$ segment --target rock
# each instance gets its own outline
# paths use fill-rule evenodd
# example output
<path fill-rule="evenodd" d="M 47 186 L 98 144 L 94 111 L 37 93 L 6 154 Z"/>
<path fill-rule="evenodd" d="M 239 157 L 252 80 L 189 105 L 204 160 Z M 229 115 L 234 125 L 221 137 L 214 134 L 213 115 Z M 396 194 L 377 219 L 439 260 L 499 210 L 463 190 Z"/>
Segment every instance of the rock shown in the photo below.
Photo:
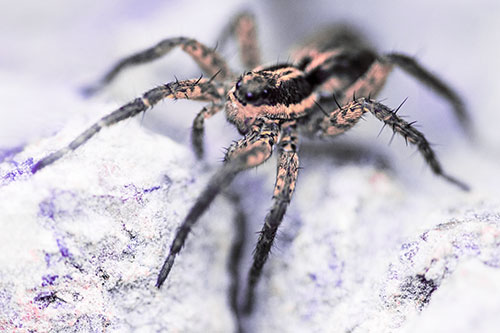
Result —
<path fill-rule="evenodd" d="M 188 149 L 163 136 L 147 132 L 135 119 L 103 131 L 78 150 L 33 175 L 29 170 L 34 161 L 67 143 L 80 129 L 66 128 L 62 133 L 29 146 L 20 154 L 6 157 L 0 168 L 2 177 L 0 220 L 2 224 L 0 247 L 2 254 L 0 266 L 0 325 L 3 330 L 72 331 L 118 331 L 229 332 L 235 328 L 227 297 L 229 277 L 226 269 L 231 238 L 231 208 L 225 200 L 219 199 L 194 230 L 184 250 L 177 260 L 166 284 L 159 291 L 155 286 L 158 271 L 167 253 L 173 234 L 205 182 L 210 170 L 194 166 L 194 160 Z"/>

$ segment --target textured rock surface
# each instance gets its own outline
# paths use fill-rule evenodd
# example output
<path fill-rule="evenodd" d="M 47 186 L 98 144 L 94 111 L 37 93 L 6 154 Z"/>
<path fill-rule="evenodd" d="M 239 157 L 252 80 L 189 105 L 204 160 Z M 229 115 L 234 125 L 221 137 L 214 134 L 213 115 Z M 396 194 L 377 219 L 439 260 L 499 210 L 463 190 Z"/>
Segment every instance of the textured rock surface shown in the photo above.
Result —
<path fill-rule="evenodd" d="M 218 200 L 206 218 L 217 223 L 203 223 L 194 230 L 195 242 L 188 241 L 186 255 L 180 256 L 168 284 L 160 290 L 154 287 L 158 271 L 178 223 L 184 217 L 205 179 L 202 169 L 193 167 L 191 155 L 187 149 L 164 137 L 146 132 L 135 120 L 104 133 L 71 156 L 31 177 L 24 166 L 31 163 L 33 156 L 67 140 L 63 133 L 29 148 L 13 160 L 8 156 L 1 167 L 4 185 L 0 191 L 2 233 L 0 239 L 2 256 L 0 260 L 0 327 L 11 332 L 16 328 L 24 330 L 128 331 L 139 329 L 150 331 L 165 330 L 170 332 L 229 331 L 233 330 L 233 321 L 227 302 L 228 275 L 225 268 L 231 236 L 230 218 L 217 218 L 232 216 L 231 208 L 222 200 Z M 15 169 L 17 159 L 22 162 Z"/>
<path fill-rule="evenodd" d="M 192 249 L 191 255 L 182 256 L 167 286 L 158 291 L 154 286 L 161 261 L 168 248 L 173 232 L 197 194 L 205 177 L 199 168 L 193 168 L 190 153 L 184 148 L 161 136 L 145 132 L 135 120 L 102 135 L 65 160 L 30 177 L 25 174 L 16 177 L 4 176 L 4 182 L 13 180 L 2 188 L 0 193 L 2 230 L 1 237 L 1 326 L 9 331 L 15 329 L 47 331 L 51 329 L 67 329 L 100 331 L 106 329 L 121 331 L 137 328 L 148 330 L 166 329 L 171 332 L 202 331 L 232 331 L 232 318 L 228 309 L 226 292 L 228 280 L 225 264 L 231 232 L 229 223 L 204 223 L 193 232 L 199 235 L 194 243 L 188 242 L 188 247 Z M 34 147 L 30 147 L 21 155 L 36 153 L 63 141 L 59 135 Z M 231 210 L 220 200 L 206 217 L 217 221 L 217 215 L 231 216 Z M 15 163 L 7 158 L 1 169 L 12 167 Z M 20 160 L 28 161 L 32 160 L 19 156 Z"/>

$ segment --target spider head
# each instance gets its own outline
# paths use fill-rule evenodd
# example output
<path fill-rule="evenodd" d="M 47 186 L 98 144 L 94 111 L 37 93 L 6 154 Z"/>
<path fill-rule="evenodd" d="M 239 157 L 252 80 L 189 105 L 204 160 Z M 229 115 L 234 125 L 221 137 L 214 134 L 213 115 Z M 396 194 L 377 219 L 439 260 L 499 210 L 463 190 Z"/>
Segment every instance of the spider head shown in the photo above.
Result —
<path fill-rule="evenodd" d="M 255 120 L 260 118 L 281 119 L 288 119 L 295 117 L 303 112 L 313 100 L 311 99 L 313 91 L 303 72 L 289 64 L 281 64 L 264 68 L 258 68 L 241 76 L 234 86 L 228 93 L 226 107 L 226 116 L 229 121 L 236 125 L 240 133 L 244 134 L 248 132 Z"/>
<path fill-rule="evenodd" d="M 268 72 L 258 71 L 260 72 L 248 72 L 239 79 L 236 84 L 234 94 L 238 101 L 243 105 L 249 104 L 255 106 L 259 106 L 269 104 L 274 91 L 276 87 L 276 79 L 271 76 Z"/>
<path fill-rule="evenodd" d="M 245 74 L 240 77 L 235 85 L 228 93 L 226 107 L 226 117 L 231 123 L 235 124 L 241 134 L 246 134 L 249 130 L 256 119 L 267 115 L 272 104 L 273 97 L 276 90 L 276 80 L 271 74 L 260 71 L 252 71 Z"/>

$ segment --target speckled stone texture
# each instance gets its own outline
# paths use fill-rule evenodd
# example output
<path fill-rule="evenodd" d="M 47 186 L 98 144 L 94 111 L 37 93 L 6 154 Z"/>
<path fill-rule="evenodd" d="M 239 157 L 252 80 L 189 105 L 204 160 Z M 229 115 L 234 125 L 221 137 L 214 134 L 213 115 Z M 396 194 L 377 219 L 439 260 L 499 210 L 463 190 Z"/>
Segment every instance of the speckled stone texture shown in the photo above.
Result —
<path fill-rule="evenodd" d="M 160 291 L 154 286 L 159 269 L 175 230 L 203 185 L 207 174 L 202 167 L 194 167 L 191 155 L 187 149 L 162 136 L 146 132 L 137 121 L 131 121 L 99 135 L 79 151 L 33 176 L 28 171 L 34 155 L 40 157 L 51 147 L 61 144 L 70 138 L 62 134 L 31 146 L 18 156 L 5 156 L 0 167 L 3 185 L 0 190 L 2 232 L 0 236 L 0 328 L 9 331 L 57 331 L 96 332 L 105 331 L 231 332 L 234 325 L 227 298 L 228 274 L 225 267 L 232 233 L 229 218 L 225 218 L 227 223 L 205 223 L 220 216 L 231 217 L 231 207 L 222 199 L 218 200 L 187 242 L 188 251 L 180 256 L 166 285 Z"/>

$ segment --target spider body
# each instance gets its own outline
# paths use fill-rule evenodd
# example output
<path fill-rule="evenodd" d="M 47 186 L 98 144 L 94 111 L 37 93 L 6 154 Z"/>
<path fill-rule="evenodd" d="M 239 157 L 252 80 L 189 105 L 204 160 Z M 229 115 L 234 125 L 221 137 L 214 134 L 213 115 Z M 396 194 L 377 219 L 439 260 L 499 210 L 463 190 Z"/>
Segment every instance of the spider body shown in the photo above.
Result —
<path fill-rule="evenodd" d="M 188 99 L 209 102 L 195 117 L 192 129 L 192 143 L 198 158 L 203 155 L 204 121 L 224 109 L 228 121 L 236 126 L 243 137 L 228 148 L 223 165 L 212 177 L 180 226 L 171 245 L 169 253 L 161 269 L 156 285 L 160 287 L 166 279 L 191 229 L 213 200 L 234 178 L 239 172 L 263 164 L 276 149 L 278 157 L 277 170 L 272 207 L 267 215 L 254 253 L 253 264 L 249 273 L 245 310 L 251 310 L 254 298 L 254 288 L 259 279 L 276 234 L 293 194 L 299 168 L 299 131 L 309 136 L 332 137 L 348 130 L 366 113 L 371 113 L 411 143 L 415 145 L 435 174 L 466 190 L 466 185 L 445 173 L 426 139 L 412 124 L 405 121 L 395 111 L 371 98 L 379 92 L 392 68 L 398 66 L 431 88 L 450 102 L 461 125 L 470 133 L 470 122 L 461 100 L 449 87 L 410 57 L 399 54 L 378 55 L 353 29 L 342 27 L 326 30 L 302 44 L 293 54 L 291 62 L 268 66 L 258 66 L 260 59 L 256 37 L 256 28 L 253 16 L 245 12 L 235 18 L 224 31 L 221 37 L 223 43 L 231 36 L 235 36 L 239 42 L 243 65 L 250 70 L 240 76 L 234 74 L 220 54 L 195 40 L 183 37 L 166 39 L 151 48 L 126 58 L 116 64 L 89 93 L 95 92 L 113 80 L 124 68 L 157 59 L 176 47 L 180 47 L 189 54 L 210 78 L 203 78 L 171 82 L 155 88 L 106 116 L 81 134 L 67 146 L 40 160 L 33 168 L 34 173 L 56 161 L 69 152 L 76 149 L 103 128 L 146 111 L 162 99 Z"/>

